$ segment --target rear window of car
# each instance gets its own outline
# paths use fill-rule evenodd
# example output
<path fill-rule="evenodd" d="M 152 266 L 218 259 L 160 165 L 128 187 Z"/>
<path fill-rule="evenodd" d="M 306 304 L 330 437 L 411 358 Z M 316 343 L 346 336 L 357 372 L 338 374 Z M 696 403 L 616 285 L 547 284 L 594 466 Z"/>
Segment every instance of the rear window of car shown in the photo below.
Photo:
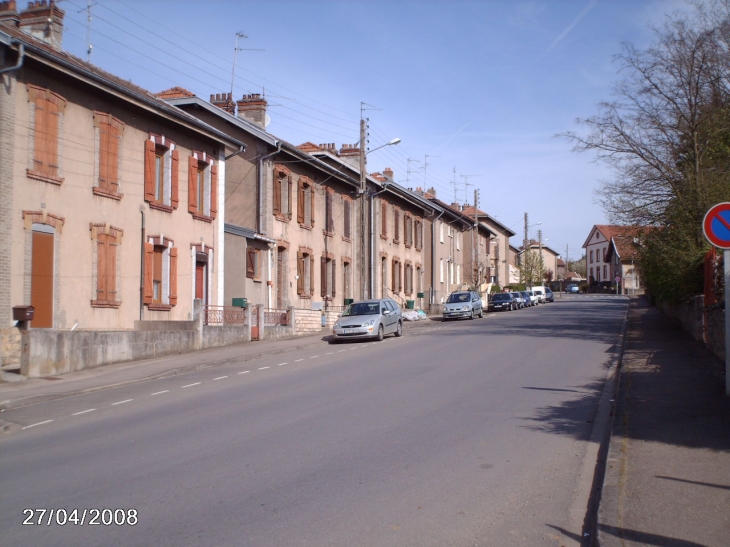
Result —
<path fill-rule="evenodd" d="M 471 298 L 470 293 L 454 293 L 450 294 L 447 300 L 447 303 L 453 303 L 468 302 Z"/>
<path fill-rule="evenodd" d="M 511 295 L 504 293 L 498 293 L 493 296 L 492 300 L 495 301 L 506 301 L 511 299 Z"/>

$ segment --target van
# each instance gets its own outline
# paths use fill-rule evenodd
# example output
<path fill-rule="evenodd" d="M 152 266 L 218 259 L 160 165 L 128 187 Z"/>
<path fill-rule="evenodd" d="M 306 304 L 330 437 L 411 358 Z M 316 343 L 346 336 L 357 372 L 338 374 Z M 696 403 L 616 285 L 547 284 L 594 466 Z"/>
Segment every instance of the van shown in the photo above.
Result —
<path fill-rule="evenodd" d="M 537 298 L 538 304 L 542 304 L 546 303 L 546 292 L 544 286 L 534 286 L 527 289 L 532 291 Z"/>

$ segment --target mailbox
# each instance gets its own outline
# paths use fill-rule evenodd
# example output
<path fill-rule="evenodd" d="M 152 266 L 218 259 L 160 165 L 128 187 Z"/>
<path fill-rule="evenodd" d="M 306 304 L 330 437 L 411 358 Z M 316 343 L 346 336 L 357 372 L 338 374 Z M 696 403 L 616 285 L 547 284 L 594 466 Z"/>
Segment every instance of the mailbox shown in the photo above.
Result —
<path fill-rule="evenodd" d="M 234 307 L 247 308 L 248 306 L 248 302 L 247 298 L 233 298 L 232 301 L 232 306 Z"/>
<path fill-rule="evenodd" d="M 17 306 L 13 307 L 13 319 L 17 321 L 31 321 L 33 320 L 35 308 L 30 305 L 25 306 Z"/>

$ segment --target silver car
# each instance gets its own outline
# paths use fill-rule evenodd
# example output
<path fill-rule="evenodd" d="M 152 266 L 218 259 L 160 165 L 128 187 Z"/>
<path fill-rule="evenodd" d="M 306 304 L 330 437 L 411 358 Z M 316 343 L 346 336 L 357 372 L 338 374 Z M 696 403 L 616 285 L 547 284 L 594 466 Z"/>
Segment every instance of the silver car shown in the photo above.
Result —
<path fill-rule="evenodd" d="M 400 307 L 393 299 L 385 298 L 386 299 L 371 300 L 353 303 L 349 305 L 335 323 L 333 327 L 333 342 L 350 339 L 363 338 L 376 338 L 381 342 L 386 334 L 393 334 L 397 337 L 402 336 L 402 315 Z"/>
<path fill-rule="evenodd" d="M 459 291 L 450 294 L 444 305 L 443 312 L 443 319 L 445 320 L 468 317 L 470 319 L 479 318 L 483 317 L 483 311 L 481 297 L 474 291 Z"/>

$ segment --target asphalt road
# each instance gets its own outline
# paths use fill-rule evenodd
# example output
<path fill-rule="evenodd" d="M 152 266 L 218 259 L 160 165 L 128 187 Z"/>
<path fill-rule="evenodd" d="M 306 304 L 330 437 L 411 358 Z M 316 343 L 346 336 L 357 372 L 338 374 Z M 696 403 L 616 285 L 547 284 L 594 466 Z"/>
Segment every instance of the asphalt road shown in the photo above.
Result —
<path fill-rule="evenodd" d="M 621 297 L 563 298 L 552 304 L 524 310 L 492 314 L 481 320 L 439 323 L 400 338 L 320 347 L 35 405 L 4 413 L 3 417 L 26 428 L 0 439 L 0 538 L 3 545 L 200 546 L 514 546 L 564 545 L 564 537 L 579 537 L 574 508 L 584 509 L 588 469 L 593 470 L 590 434 L 628 301 Z M 76 509 L 77 524 L 65 519 Z"/>

